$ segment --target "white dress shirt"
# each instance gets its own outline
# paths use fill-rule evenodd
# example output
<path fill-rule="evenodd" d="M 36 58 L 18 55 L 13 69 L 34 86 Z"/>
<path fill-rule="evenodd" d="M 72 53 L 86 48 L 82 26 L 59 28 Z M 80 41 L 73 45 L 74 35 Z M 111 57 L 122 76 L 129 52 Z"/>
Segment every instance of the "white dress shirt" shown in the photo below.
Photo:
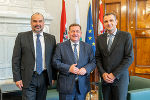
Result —
<path fill-rule="evenodd" d="M 117 28 L 114 33 L 111 34 L 113 34 L 112 41 L 112 43 L 114 39 L 117 31 Z M 109 36 L 110 34 L 108 32 L 107 37 L 107 44 L 108 46 Z"/>
<path fill-rule="evenodd" d="M 74 45 L 72 44 L 77 44 L 76 48 L 77 50 L 78 60 L 79 58 L 79 51 L 80 47 L 79 49 L 80 45 L 79 47 L 79 41 L 76 43 L 75 43 L 70 40 L 72 49 L 74 53 Z"/>
<path fill-rule="evenodd" d="M 45 64 L 45 44 L 43 32 L 41 32 L 40 35 L 39 39 L 40 39 L 42 51 L 42 61 L 43 59 L 42 63 L 43 61 L 43 67 L 42 65 L 44 71 L 46 69 Z M 35 55 L 35 60 L 36 59 L 36 47 L 37 34 L 33 32 L 33 37 L 34 45 Z M 36 71 L 36 60 L 35 61 L 35 64 L 34 71 Z"/>

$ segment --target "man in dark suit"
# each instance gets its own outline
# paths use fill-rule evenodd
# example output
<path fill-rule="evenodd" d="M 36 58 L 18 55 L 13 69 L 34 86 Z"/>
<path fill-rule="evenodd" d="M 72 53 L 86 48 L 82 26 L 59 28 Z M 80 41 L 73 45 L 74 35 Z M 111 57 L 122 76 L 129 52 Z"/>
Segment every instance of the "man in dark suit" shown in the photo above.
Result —
<path fill-rule="evenodd" d="M 53 53 L 56 46 L 56 44 L 55 37 L 47 33 L 43 32 L 44 24 L 44 19 L 43 15 L 39 13 L 36 13 L 31 16 L 31 23 L 32 31 L 25 32 L 19 33 L 16 39 L 14 48 L 13 53 L 12 60 L 12 64 L 13 78 L 16 84 L 22 91 L 22 100 L 46 100 L 47 89 L 48 85 L 50 85 L 52 84 L 52 80 L 56 77 L 55 73 L 52 69 L 51 62 Z"/>
<path fill-rule="evenodd" d="M 96 67 L 96 63 L 91 45 L 88 44 L 84 42 L 80 41 L 81 33 L 81 26 L 78 24 L 71 24 L 69 27 L 69 36 L 70 40 L 67 41 L 59 44 L 57 45 L 55 53 L 53 59 L 54 67 L 59 71 L 58 82 L 59 99 L 62 100 L 85 100 L 86 95 L 89 90 L 90 92 L 90 74 L 94 69 Z"/>
<path fill-rule="evenodd" d="M 109 13 L 105 15 L 104 16 L 104 21 L 105 33 L 101 35 L 97 38 L 96 50 L 96 54 L 95 54 L 97 66 L 99 70 L 102 80 L 102 89 L 104 100 L 126 100 L 127 93 L 128 89 L 129 79 L 129 74 L 128 69 L 129 67 L 132 63 L 134 58 L 133 51 L 133 47 L 132 38 L 130 33 L 117 30 L 116 26 L 117 24 L 116 15 L 112 14 L 114 13 Z"/>

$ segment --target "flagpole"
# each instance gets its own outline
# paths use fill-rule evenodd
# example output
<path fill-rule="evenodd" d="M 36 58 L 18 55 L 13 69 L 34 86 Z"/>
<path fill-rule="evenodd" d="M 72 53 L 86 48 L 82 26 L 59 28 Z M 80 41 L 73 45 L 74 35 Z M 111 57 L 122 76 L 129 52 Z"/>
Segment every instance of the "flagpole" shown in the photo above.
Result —
<path fill-rule="evenodd" d="M 79 11 L 79 0 L 76 0 L 75 8 L 76 10 L 76 19 L 75 19 L 77 24 L 80 24 L 80 18 L 79 14 L 80 16 Z"/>
<path fill-rule="evenodd" d="M 93 15 L 92 13 L 93 19 L 93 25 L 94 31 L 95 35 L 94 33 L 95 41 L 96 42 L 98 30 L 98 26 L 99 12 L 98 14 L 99 8 L 99 0 L 92 0 L 92 11 Z M 91 75 L 92 79 L 91 81 L 94 82 L 98 82 L 99 80 L 99 73 L 97 68 L 96 68 Z M 96 90 L 99 88 L 97 86 L 93 85 L 92 84 L 92 89 Z"/>

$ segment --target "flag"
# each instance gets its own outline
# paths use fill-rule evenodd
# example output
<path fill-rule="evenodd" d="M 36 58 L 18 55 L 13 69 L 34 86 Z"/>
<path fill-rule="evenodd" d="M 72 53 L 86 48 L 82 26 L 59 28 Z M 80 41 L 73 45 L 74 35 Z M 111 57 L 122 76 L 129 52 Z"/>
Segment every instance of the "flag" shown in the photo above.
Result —
<path fill-rule="evenodd" d="M 80 22 L 79 9 L 79 0 L 76 0 L 75 8 L 76 10 L 76 24 L 79 24 L 80 26 Z M 80 37 L 80 42 L 82 39 L 82 37 Z"/>
<path fill-rule="evenodd" d="M 64 41 L 68 40 L 67 30 L 66 17 L 65 3 L 65 2 L 66 1 L 62 0 L 62 9 L 61 18 L 60 31 L 60 42 L 64 42 Z"/>
<path fill-rule="evenodd" d="M 87 24 L 87 28 L 86 33 L 85 42 L 86 42 L 91 45 L 92 45 L 92 48 L 95 56 L 95 49 L 96 51 L 95 44 L 94 32 L 93 25 L 92 15 L 91 8 L 91 4 L 90 4 L 88 12 Z"/>
<path fill-rule="evenodd" d="M 102 1 L 100 0 L 99 15 L 99 19 L 98 28 L 98 35 L 103 34 L 104 30 L 103 19 L 103 12 Z"/>
<path fill-rule="evenodd" d="M 79 9 L 79 5 L 78 4 L 79 0 L 76 0 L 75 9 L 76 7 L 76 24 L 79 24 L 80 26 L 80 22 Z"/>

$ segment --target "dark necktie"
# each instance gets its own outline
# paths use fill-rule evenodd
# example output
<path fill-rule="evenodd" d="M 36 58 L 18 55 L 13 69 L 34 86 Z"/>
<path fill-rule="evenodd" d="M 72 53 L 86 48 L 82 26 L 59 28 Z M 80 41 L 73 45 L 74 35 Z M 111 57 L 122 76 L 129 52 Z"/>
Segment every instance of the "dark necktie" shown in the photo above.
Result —
<path fill-rule="evenodd" d="M 36 47 L 36 70 L 38 74 L 41 74 L 42 72 L 42 60 L 43 62 L 42 57 L 42 51 L 40 39 L 39 40 L 40 34 L 37 34 Z"/>
<path fill-rule="evenodd" d="M 112 42 L 113 35 L 109 35 L 108 38 L 109 36 L 108 45 L 108 51 L 110 51 L 113 41 Z"/>
<path fill-rule="evenodd" d="M 77 64 L 78 59 L 77 48 L 76 48 L 78 44 L 73 44 L 74 46 L 74 54 L 76 62 Z"/>
<path fill-rule="evenodd" d="M 73 44 L 74 46 L 74 51 L 75 61 L 77 65 L 78 59 L 77 46 L 79 44 Z M 78 75 L 75 75 L 75 81 L 78 82 Z"/>

